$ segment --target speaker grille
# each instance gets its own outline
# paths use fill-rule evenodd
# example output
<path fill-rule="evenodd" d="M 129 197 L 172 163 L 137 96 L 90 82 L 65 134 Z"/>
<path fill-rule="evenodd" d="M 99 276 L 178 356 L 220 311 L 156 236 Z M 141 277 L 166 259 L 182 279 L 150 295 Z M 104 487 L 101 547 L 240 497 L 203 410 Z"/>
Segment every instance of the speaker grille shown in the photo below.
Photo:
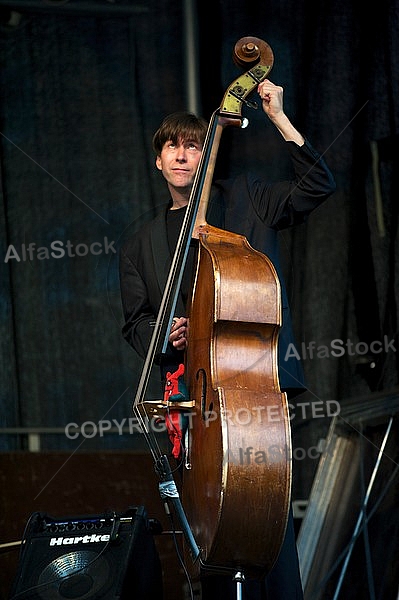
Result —
<path fill-rule="evenodd" d="M 69 599 L 78 598 L 82 599 L 91 598 L 105 587 L 110 577 L 110 569 L 109 564 L 105 558 L 92 551 L 76 551 L 60 556 L 48 564 L 43 570 L 39 577 L 37 589 L 38 593 L 43 600 L 51 600 L 54 596 L 54 590 L 59 593 L 60 597 Z"/>

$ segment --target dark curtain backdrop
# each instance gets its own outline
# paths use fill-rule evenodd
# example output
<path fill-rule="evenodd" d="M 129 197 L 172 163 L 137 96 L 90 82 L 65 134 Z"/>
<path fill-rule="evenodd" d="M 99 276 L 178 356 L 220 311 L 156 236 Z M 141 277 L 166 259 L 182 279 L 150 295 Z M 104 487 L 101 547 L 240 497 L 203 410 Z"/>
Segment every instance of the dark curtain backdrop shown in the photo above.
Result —
<path fill-rule="evenodd" d="M 166 187 L 154 164 L 150 137 L 165 114 L 188 106 L 185 79 L 184 4 L 165 0 L 139 4 L 104 3 L 106 8 L 86 12 L 68 11 L 68 3 L 46 3 L 44 11 L 1 8 L 0 132 L 1 172 L 1 304 L 0 319 L 1 369 L 1 427 L 64 427 L 70 423 L 128 418 L 142 363 L 122 339 L 117 257 L 120 244 L 146 221 L 166 198 Z M 285 88 L 285 110 L 298 127 L 325 156 L 337 179 L 337 192 L 301 227 L 281 234 L 281 248 L 290 293 L 298 344 L 309 383 L 308 401 L 340 401 L 394 388 L 397 384 L 398 253 L 397 242 L 398 215 L 399 97 L 399 2 L 384 0 L 370 9 L 347 1 L 315 3 L 288 0 L 270 3 L 214 2 L 211 9 L 198 2 L 195 28 L 198 34 L 200 107 L 206 118 L 218 107 L 225 89 L 239 72 L 231 57 L 235 42 L 246 34 L 263 38 L 271 45 L 276 59 L 270 78 Z M 243 108 L 250 122 L 246 130 L 225 131 L 217 168 L 222 175 L 239 171 L 245 164 L 274 180 L 291 176 L 283 141 L 259 109 Z M 330 418 L 308 419 L 309 412 L 303 422 L 292 421 L 302 445 L 314 445 L 326 434 Z M 137 441 L 137 435 L 86 438 L 85 448 L 131 448 Z M 317 462 L 305 461 L 298 485 L 298 497 L 306 497 Z M 50 435 L 41 442 L 46 449 L 75 449 L 81 441 Z M 21 437 L 1 435 L 2 451 L 21 448 Z M 332 355 L 334 340 L 342 340 L 343 356 Z M 305 349 L 314 342 L 313 355 Z"/>

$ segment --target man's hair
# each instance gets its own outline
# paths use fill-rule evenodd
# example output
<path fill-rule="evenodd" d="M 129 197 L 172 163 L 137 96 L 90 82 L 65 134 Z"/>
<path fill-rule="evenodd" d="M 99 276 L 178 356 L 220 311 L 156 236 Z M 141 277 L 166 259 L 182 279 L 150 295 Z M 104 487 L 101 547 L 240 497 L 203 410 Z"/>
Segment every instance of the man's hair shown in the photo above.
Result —
<path fill-rule="evenodd" d="M 187 141 L 194 141 L 202 146 L 205 139 L 208 127 L 207 121 L 201 117 L 198 117 L 192 113 L 182 111 L 170 114 L 164 119 L 153 137 L 152 143 L 155 154 L 159 156 L 165 143 L 171 140 L 174 144 L 178 144 L 180 140 Z"/>

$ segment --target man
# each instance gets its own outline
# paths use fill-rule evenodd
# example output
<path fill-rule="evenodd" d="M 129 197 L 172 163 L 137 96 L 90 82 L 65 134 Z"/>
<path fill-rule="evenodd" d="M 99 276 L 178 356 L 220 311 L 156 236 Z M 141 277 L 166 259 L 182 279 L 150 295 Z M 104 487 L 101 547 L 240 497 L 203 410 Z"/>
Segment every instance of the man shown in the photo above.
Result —
<path fill-rule="evenodd" d="M 294 180 L 271 183 L 249 173 L 245 173 L 233 179 L 214 182 L 206 221 L 211 225 L 246 236 L 252 247 L 268 256 L 276 269 L 281 283 L 283 322 L 279 335 L 279 377 L 281 390 L 286 392 L 291 401 L 304 388 L 303 374 L 300 363 L 289 353 L 290 358 L 285 360 L 288 348 L 294 341 L 288 302 L 278 257 L 278 231 L 304 222 L 310 213 L 327 199 L 335 190 L 335 181 L 325 162 L 290 121 L 283 109 L 283 89 L 267 79 L 257 86 L 264 112 L 285 140 L 295 173 Z M 157 167 L 165 178 L 170 197 L 169 201 L 156 217 L 122 247 L 120 257 L 120 274 L 122 302 L 125 320 L 122 332 L 129 344 L 142 356 L 146 354 L 168 274 L 168 266 L 174 251 L 200 158 L 207 127 L 206 122 L 188 113 L 175 113 L 164 120 L 153 139 Z M 251 598 L 266 598 L 270 600 L 301 600 L 302 594 L 292 519 L 290 515 L 285 541 L 275 566 L 264 582 L 249 585 L 247 590 Z M 191 286 L 191 277 L 197 244 L 193 241 L 189 253 L 166 353 L 161 360 L 162 376 L 168 376 L 184 362 L 188 325 L 185 307 Z M 226 591 L 234 598 L 234 585 L 224 577 L 210 577 L 203 580 L 203 599 L 226 597 Z"/>

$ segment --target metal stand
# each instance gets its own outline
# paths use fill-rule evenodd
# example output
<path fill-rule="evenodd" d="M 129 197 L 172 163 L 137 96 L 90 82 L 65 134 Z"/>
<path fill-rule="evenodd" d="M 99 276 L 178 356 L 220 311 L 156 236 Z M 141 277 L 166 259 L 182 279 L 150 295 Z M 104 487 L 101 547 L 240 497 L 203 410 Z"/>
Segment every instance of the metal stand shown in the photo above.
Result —
<path fill-rule="evenodd" d="M 366 511 L 369 499 L 372 489 L 380 464 L 388 438 L 393 422 L 393 417 L 391 417 L 388 424 L 379 452 L 369 483 L 366 493 L 358 518 L 348 549 L 344 563 L 334 595 L 333 600 L 337 600 L 342 586 L 344 577 L 346 573 L 350 558 L 362 524 L 366 518 Z"/>
<path fill-rule="evenodd" d="M 236 600 L 242 600 L 242 585 L 245 580 L 244 574 L 240 571 L 237 571 L 234 576 L 234 580 L 236 583 Z"/>

